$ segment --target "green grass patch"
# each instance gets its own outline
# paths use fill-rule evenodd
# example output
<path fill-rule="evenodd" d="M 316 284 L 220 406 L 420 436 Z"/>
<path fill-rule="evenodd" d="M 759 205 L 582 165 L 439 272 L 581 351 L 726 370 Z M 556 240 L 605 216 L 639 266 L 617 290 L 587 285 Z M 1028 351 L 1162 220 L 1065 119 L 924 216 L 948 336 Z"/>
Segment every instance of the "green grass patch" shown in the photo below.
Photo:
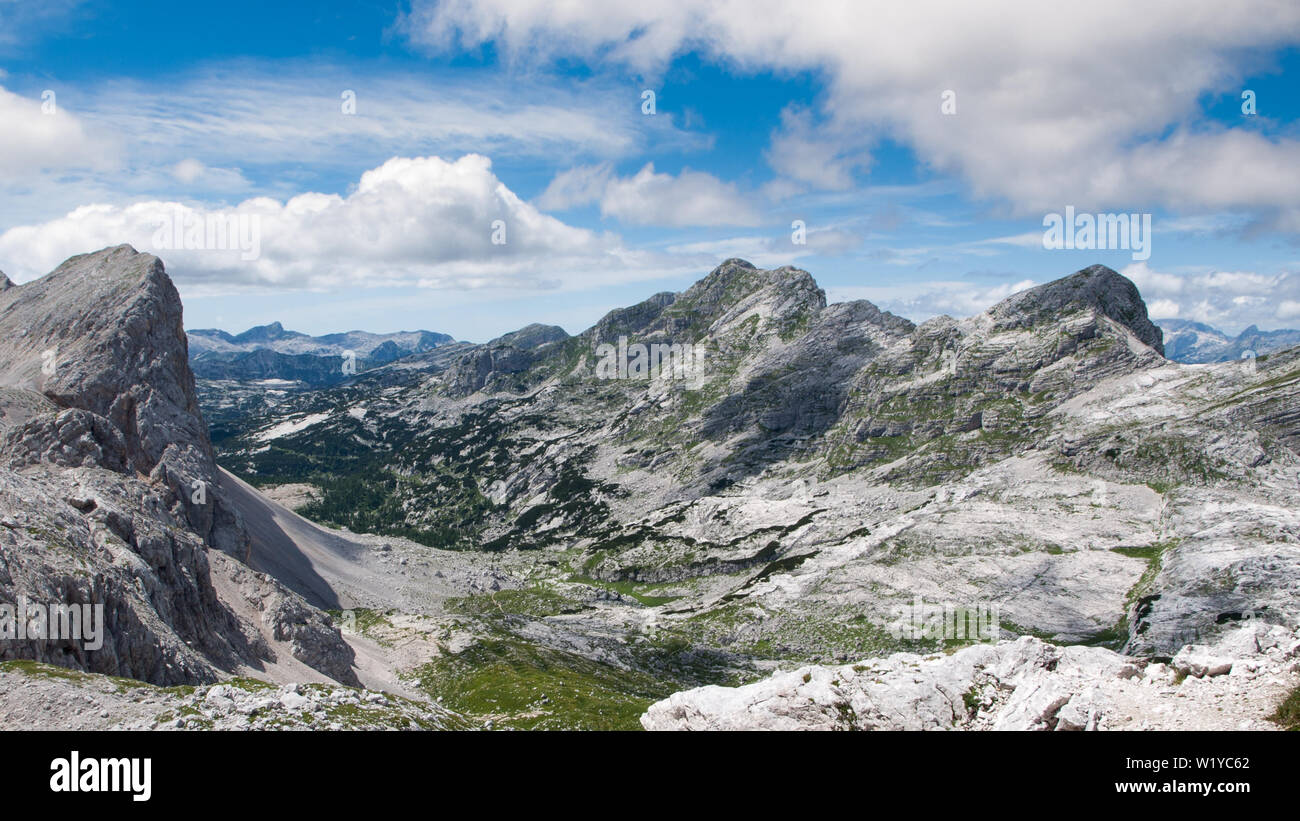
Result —
<path fill-rule="evenodd" d="M 640 584 L 628 581 L 603 581 L 579 575 L 575 575 L 567 580 L 571 582 L 584 584 L 619 593 L 624 596 L 630 597 L 643 605 L 651 607 L 662 605 L 678 600 L 681 596 L 657 596 L 649 594 L 645 591 L 660 587 L 673 586 L 677 583 Z"/>
<path fill-rule="evenodd" d="M 651 703 L 672 693 L 675 685 L 636 671 L 623 669 L 556 649 L 538 646 L 512 636 L 500 635 L 482 639 L 457 653 L 447 653 L 416 669 L 415 678 L 421 689 L 450 709 L 482 721 L 493 720 L 493 727 L 534 730 L 640 730 L 639 717 Z"/>

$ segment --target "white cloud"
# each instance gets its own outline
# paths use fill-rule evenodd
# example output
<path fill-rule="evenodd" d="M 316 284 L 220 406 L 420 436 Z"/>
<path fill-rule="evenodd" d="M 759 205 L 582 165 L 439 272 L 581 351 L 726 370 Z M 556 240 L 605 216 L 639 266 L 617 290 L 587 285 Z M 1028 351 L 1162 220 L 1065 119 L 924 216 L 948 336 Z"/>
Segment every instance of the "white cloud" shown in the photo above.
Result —
<path fill-rule="evenodd" d="M 166 77 L 158 83 L 107 79 L 75 86 L 56 82 L 58 116 L 41 115 L 40 100 L 0 93 L 0 229 L 24 221 L 51 219 L 87 202 L 169 199 L 200 199 L 228 203 L 256 192 L 286 198 L 309 187 L 327 190 L 392 156 L 483 154 L 524 164 L 548 163 L 558 156 L 589 162 L 638 155 L 650 144 L 668 151 L 706 148 L 711 138 L 681 129 L 670 111 L 647 118 L 640 113 L 638 94 L 603 78 L 554 84 L 530 77 L 449 71 L 449 77 L 350 69 L 314 62 L 244 62 L 206 66 L 203 71 Z M 343 91 L 356 94 L 356 114 L 343 114 Z M 77 102 L 75 114 L 63 103 Z"/>
<path fill-rule="evenodd" d="M 1181 310 L 1177 302 L 1167 299 L 1157 299 L 1147 303 L 1149 317 L 1153 319 L 1166 319 L 1177 318 L 1180 316 Z"/>
<path fill-rule="evenodd" d="M 568 288 L 610 283 L 610 276 L 629 280 L 681 273 L 683 261 L 624 249 L 616 237 L 569 226 L 521 200 L 494 175 L 487 157 L 469 154 L 451 163 L 438 158 L 394 158 L 362 175 L 354 191 L 346 196 L 307 192 L 282 201 L 259 196 L 228 208 L 211 209 L 161 201 L 83 206 L 58 219 L 0 233 L 0 265 L 20 282 L 45 273 L 71 255 L 125 242 L 162 257 L 181 287 L 204 293 L 227 292 L 250 288 L 336 289 L 417 284 L 433 288 L 464 289 L 503 287 L 519 289 Z M 212 217 L 243 222 L 247 243 L 229 239 L 223 249 L 205 239 L 188 248 L 175 247 L 171 225 L 186 229 Z M 504 226 L 504 244 L 494 244 L 494 232 Z"/>
<path fill-rule="evenodd" d="M 190 158 L 177 163 L 172 170 L 173 176 L 182 183 L 190 184 L 202 176 L 205 170 L 205 166 L 200 162 L 194 159 Z"/>
<path fill-rule="evenodd" d="M 607 187 L 600 203 L 602 213 L 632 224 L 675 226 L 752 225 L 759 221 L 757 213 L 748 200 L 741 195 L 733 185 L 721 181 L 707 173 L 684 170 L 675 177 L 669 174 L 655 173 L 653 163 L 647 163 L 635 176 L 613 180 Z"/>
<path fill-rule="evenodd" d="M 1267 328 L 1280 327 L 1295 317 L 1287 307 L 1300 301 L 1300 278 L 1287 272 L 1272 274 L 1244 271 L 1195 271 L 1176 273 L 1154 271 L 1146 262 L 1132 263 L 1120 271 L 1137 285 L 1152 317 L 1189 319 L 1213 326 L 1233 335 L 1252 323 Z"/>
<path fill-rule="evenodd" d="M 866 299 L 883 309 L 918 322 L 940 315 L 963 317 L 980 313 L 1016 292 L 1032 287 L 1037 283 L 1027 279 L 1017 282 L 983 287 L 959 280 L 953 281 L 934 280 L 900 285 L 831 287 L 827 289 L 828 300 L 833 302 Z"/>
<path fill-rule="evenodd" d="M 200 188 L 206 191 L 216 193 L 236 193 L 249 192 L 254 186 L 237 168 L 216 168 L 210 167 L 195 159 L 189 158 L 177 163 L 169 169 L 169 175 L 176 181 L 190 188 Z"/>
<path fill-rule="evenodd" d="M 575 0 L 558 6 L 545 0 L 418 0 L 405 25 L 412 38 L 442 50 L 494 41 L 515 61 L 567 57 L 619 62 L 638 72 L 660 72 L 675 55 L 698 48 L 742 70 L 814 71 L 828 78 L 823 116 L 842 153 L 868 148 L 881 135 L 903 140 L 932 168 L 961 175 L 977 195 L 1002 198 L 1026 214 L 1062 208 L 1137 210 L 1166 204 L 1181 210 L 1228 208 L 1258 209 L 1283 230 L 1300 231 L 1300 213 L 1290 181 L 1300 176 L 1300 141 L 1239 130 L 1204 131 L 1191 128 L 1205 95 L 1237 96 L 1247 73 L 1267 66 L 1268 54 L 1300 38 L 1300 4 L 1248 0 L 1228 6 L 1218 2 L 1099 0 L 1065 6 L 1022 0 L 999 3 L 915 2 L 883 6 L 847 0 L 810 0 L 793 6 L 783 0 L 674 0 L 612 7 L 602 0 Z M 833 163 L 819 176 L 810 159 L 828 154 L 823 146 L 807 146 L 809 163 L 773 154 L 786 173 L 841 185 L 844 171 Z M 956 92 L 957 114 L 941 114 L 941 94 Z M 778 134 L 774 148 L 800 131 Z"/>
<path fill-rule="evenodd" d="M 538 198 L 536 204 L 549 210 L 559 210 L 598 202 L 602 215 L 613 217 L 627 224 L 683 227 L 758 224 L 759 216 L 749 199 L 734 186 L 706 173 L 686 169 L 676 176 L 655 172 L 653 163 L 647 163 L 640 171 L 629 177 L 617 177 L 609 164 L 576 167 L 558 174 Z"/>
<path fill-rule="evenodd" d="M 557 174 L 536 201 L 537 206 L 546 210 L 565 210 L 598 202 L 614 175 L 612 166 L 609 162 L 596 165 L 575 167 Z"/>
<path fill-rule="evenodd" d="M 871 159 L 869 153 L 861 149 L 846 149 L 844 135 L 828 135 L 825 124 L 815 125 L 811 113 L 804 109 L 788 107 L 782 112 L 782 126 L 773 133 L 770 145 L 764 154 L 768 164 L 782 177 L 768 189 L 774 198 L 781 198 L 791 192 L 782 185 L 803 184 L 821 190 L 842 191 L 854 187 L 854 171 L 868 169 Z"/>
<path fill-rule="evenodd" d="M 808 227 L 802 234 L 803 242 L 797 245 L 793 240 L 793 232 L 781 229 L 769 234 L 739 236 L 675 244 L 667 248 L 668 253 L 679 254 L 704 255 L 712 259 L 743 258 L 760 267 L 778 267 L 808 256 L 839 256 L 858 249 L 864 241 L 860 235 L 843 227 Z"/>
<path fill-rule="evenodd" d="M 1010 245 L 1023 248 L 1043 249 L 1044 234 L 1041 230 L 1014 235 L 993 238 L 977 241 L 972 245 Z"/>
<path fill-rule="evenodd" d="M 1184 284 L 1184 278 L 1173 274 L 1162 273 L 1152 270 L 1146 262 L 1136 262 L 1125 267 L 1119 272 L 1132 281 L 1143 295 L 1148 297 L 1177 295 L 1182 292 Z"/>
<path fill-rule="evenodd" d="M 104 130 L 129 138 L 137 153 L 165 155 L 171 164 L 193 157 L 211 166 L 291 162 L 351 166 L 357 157 L 417 150 L 440 154 L 480 152 L 495 156 L 612 158 L 635 154 L 651 141 L 670 150 L 708 146 L 707 137 L 682 131 L 669 111 L 649 118 L 640 114 L 637 94 L 603 80 L 569 81 L 562 86 L 527 77 L 463 73 L 434 78 L 396 72 L 354 71 L 319 63 L 278 63 L 273 65 L 251 62 L 209 68 L 205 72 L 170 78 L 166 95 L 151 85 L 124 81 L 104 82 L 84 91 L 89 99 L 83 115 Z M 356 113 L 344 113 L 344 93 L 352 92 Z"/>
<path fill-rule="evenodd" d="M 81 118 L 61 105 L 57 94 L 36 99 L 20 96 L 0 86 L 0 174 L 9 182 L 26 183 L 32 176 L 45 171 L 64 172 L 75 169 L 111 168 L 116 163 L 116 149 L 109 141 L 88 134 Z"/>
<path fill-rule="evenodd" d="M 43 0 L 39 3 L 33 3 L 26 0 L 0 0 L 0 43 L 0 53 L 18 51 L 47 32 L 67 27 L 75 12 L 84 13 L 77 8 L 85 4 L 80 0 Z M 4 77 L 4 71 L 0 69 L 0 78 Z"/>

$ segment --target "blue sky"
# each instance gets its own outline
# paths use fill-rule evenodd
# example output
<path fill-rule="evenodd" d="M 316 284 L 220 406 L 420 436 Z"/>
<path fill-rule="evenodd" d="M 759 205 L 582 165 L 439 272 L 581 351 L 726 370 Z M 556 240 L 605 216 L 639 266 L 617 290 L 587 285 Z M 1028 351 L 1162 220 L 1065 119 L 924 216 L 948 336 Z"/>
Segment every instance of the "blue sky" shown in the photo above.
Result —
<path fill-rule="evenodd" d="M 1009 1 L 997 13 L 963 2 L 877 7 L 845 2 L 572 2 L 557 10 L 535 0 L 449 0 L 409 3 L 29 4 L 0 0 L 0 269 L 19 282 L 44 274 L 69 255 L 125 241 L 162 257 L 185 299 L 186 326 L 237 330 L 275 320 L 310 333 L 424 328 L 479 342 L 536 320 L 579 332 L 605 312 L 663 290 L 682 290 L 728 256 L 808 269 L 833 299 L 865 298 L 912 319 L 975 313 L 1014 291 L 1101 261 L 1135 279 L 1156 316 L 1202 320 L 1226 329 L 1300 327 L 1300 94 L 1300 12 L 1294 4 L 1250 0 L 1224 12 L 1215 3 L 1093 3 L 1065 10 Z M 1043 219 L 1068 207 L 1080 213 L 1151 214 L 1150 256 L 1127 249 L 1045 249 Z M 212 239 L 172 248 L 160 226 L 243 225 L 245 245 Z M 806 226 L 806 243 L 794 243 L 794 221 Z M 1255 113 L 1243 113 L 1244 90 L 1253 92 Z M 647 89 L 655 94 L 653 114 L 642 110 Z"/>

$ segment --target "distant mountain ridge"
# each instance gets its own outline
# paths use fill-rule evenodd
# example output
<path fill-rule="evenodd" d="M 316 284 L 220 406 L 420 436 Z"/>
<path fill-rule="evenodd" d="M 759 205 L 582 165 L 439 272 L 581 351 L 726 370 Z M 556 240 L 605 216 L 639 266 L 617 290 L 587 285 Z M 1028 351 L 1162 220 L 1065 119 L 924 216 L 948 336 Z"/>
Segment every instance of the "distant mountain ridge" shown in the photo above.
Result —
<path fill-rule="evenodd" d="M 282 379 L 316 387 L 339 383 L 350 375 L 344 363 L 354 359 L 355 371 L 388 363 L 409 355 L 426 352 L 455 341 L 450 335 L 422 330 L 379 334 L 356 330 L 317 336 L 285 329 L 279 321 L 257 326 L 236 335 L 217 329 L 195 329 L 187 332 L 190 364 L 197 377 L 206 379 L 231 380 Z"/>
<path fill-rule="evenodd" d="M 1258 355 L 1286 349 L 1300 345 L 1300 330 L 1282 329 L 1271 331 L 1262 331 L 1252 324 L 1235 337 L 1206 324 L 1190 320 L 1166 319 L 1156 323 L 1165 331 L 1166 349 L 1165 354 L 1169 359 L 1187 364 L 1200 364 L 1236 360 L 1249 350 Z"/>
<path fill-rule="evenodd" d="M 236 335 L 217 329 L 198 329 L 188 331 L 191 359 L 202 353 L 243 353 L 265 349 L 287 354 L 307 354 L 321 356 L 341 356 L 349 349 L 359 356 L 369 356 L 379 348 L 392 347 L 403 355 L 422 352 L 455 341 L 450 335 L 425 330 L 373 333 L 357 330 L 316 336 L 285 329 L 279 321 L 265 325 L 256 326 Z"/>

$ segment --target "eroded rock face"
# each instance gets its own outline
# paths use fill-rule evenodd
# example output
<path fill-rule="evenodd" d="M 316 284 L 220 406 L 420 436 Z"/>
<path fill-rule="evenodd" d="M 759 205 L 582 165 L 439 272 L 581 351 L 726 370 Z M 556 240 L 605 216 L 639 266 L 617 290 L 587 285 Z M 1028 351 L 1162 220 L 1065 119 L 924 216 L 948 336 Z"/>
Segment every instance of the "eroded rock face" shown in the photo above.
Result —
<path fill-rule="evenodd" d="M 97 466 L 73 467 L 42 461 L 18 472 L 0 468 L 0 509 L 5 513 L 0 533 L 0 600 L 10 605 L 22 602 L 100 605 L 103 609 L 102 647 L 94 648 L 76 636 L 63 640 L 36 638 L 0 642 L 0 659 L 25 658 L 167 685 L 212 680 L 257 654 L 233 615 L 219 602 L 209 580 L 207 549 L 202 540 L 172 516 L 151 484 Z"/>
<path fill-rule="evenodd" d="M 69 467 L 89 467 L 98 466 L 120 472 L 127 470 L 126 444 L 120 430 L 103 416 L 76 408 L 41 414 L 22 425 L 6 431 L 3 449 L 9 456 L 9 465 L 15 467 L 38 464 L 42 462 Z"/>
<path fill-rule="evenodd" d="M 239 515 L 225 500 L 187 360 L 179 297 L 158 258 L 120 246 L 70 259 L 45 278 L 0 289 L 0 575 L 0 603 L 102 605 L 102 647 L 78 637 L 36 637 L 0 642 L 0 659 L 30 659 L 162 684 L 210 681 L 274 657 L 273 643 L 283 642 L 293 656 L 339 680 L 352 682 L 351 651 L 326 616 L 271 580 L 261 581 L 272 640 L 221 602 L 212 582 L 208 548 L 242 558 L 250 542 Z"/>

